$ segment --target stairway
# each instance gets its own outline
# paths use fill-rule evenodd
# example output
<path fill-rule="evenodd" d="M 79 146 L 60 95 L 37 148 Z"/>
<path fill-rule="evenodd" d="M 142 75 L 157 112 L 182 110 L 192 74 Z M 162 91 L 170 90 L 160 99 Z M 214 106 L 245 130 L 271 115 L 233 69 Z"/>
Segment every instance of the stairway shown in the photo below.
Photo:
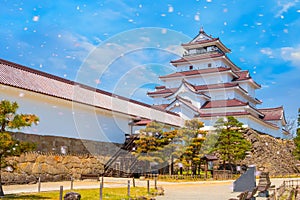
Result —
<path fill-rule="evenodd" d="M 137 157 L 135 157 L 132 153 L 134 150 L 135 145 L 134 142 L 139 136 L 135 134 L 136 135 L 132 135 L 126 134 L 125 137 L 125 141 L 121 148 L 110 158 L 104 166 L 104 171 L 103 175 L 105 176 L 116 177 L 128 177 L 132 176 L 133 170 L 136 163 L 138 162 Z"/>

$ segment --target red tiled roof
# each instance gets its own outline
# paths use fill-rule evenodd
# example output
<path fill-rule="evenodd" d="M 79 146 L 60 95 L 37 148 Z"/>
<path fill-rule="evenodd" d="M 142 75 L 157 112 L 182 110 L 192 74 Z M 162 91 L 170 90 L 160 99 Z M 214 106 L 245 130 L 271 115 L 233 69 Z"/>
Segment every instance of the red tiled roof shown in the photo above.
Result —
<path fill-rule="evenodd" d="M 165 89 L 167 87 L 165 86 L 157 86 L 154 88 L 159 89 Z"/>
<path fill-rule="evenodd" d="M 195 70 L 179 72 L 177 72 L 167 75 L 158 77 L 161 78 L 166 78 L 177 77 L 188 76 L 202 74 L 214 73 L 219 72 L 228 71 L 232 70 L 229 68 L 223 67 L 220 67 L 216 68 L 210 68 Z"/>
<path fill-rule="evenodd" d="M 158 90 L 153 92 L 149 92 L 146 94 L 150 95 L 163 94 L 173 93 L 178 89 L 176 88 L 168 88 L 160 90 Z"/>
<path fill-rule="evenodd" d="M 154 105 L 151 107 L 153 107 L 157 109 L 164 110 L 170 105 L 168 104 L 162 104 L 158 105 Z"/>
<path fill-rule="evenodd" d="M 111 93 L 98 89 L 85 85 L 72 81 L 68 80 L 43 72 L 26 67 L 15 63 L 0 59 L 0 84 L 11 86 L 17 88 L 23 89 L 29 91 L 51 96 L 54 97 L 67 100 L 103 108 L 104 109 L 109 109 L 111 102 L 108 102 L 108 99 L 101 99 L 100 104 L 97 99 L 95 101 L 95 95 L 100 94 L 105 96 L 102 97 L 110 97 L 117 98 L 121 100 L 127 101 L 134 104 L 149 108 L 152 106 L 150 105 Z M 172 115 L 179 116 L 178 114 L 168 111 L 164 111 Z M 77 90 L 81 93 L 76 93 L 75 97 L 73 92 Z"/>
<path fill-rule="evenodd" d="M 278 107 L 276 108 L 272 108 L 258 109 L 259 111 L 265 115 L 264 120 L 267 121 L 279 120 L 283 119 L 284 115 L 283 107 Z"/>
<path fill-rule="evenodd" d="M 234 72 L 239 76 L 237 79 L 234 79 L 239 81 L 242 80 L 246 80 L 251 78 L 250 74 L 249 76 L 249 71 L 248 70 L 246 71 L 238 71 Z"/>
<path fill-rule="evenodd" d="M 183 57 L 177 60 L 171 61 L 172 64 L 180 63 L 185 62 L 189 62 L 201 59 L 213 58 L 220 57 L 225 55 L 224 53 L 216 52 L 208 54 L 199 54 L 195 56 L 189 56 Z"/>
<path fill-rule="evenodd" d="M 242 112 L 230 112 L 214 113 L 200 113 L 199 116 L 202 117 L 214 117 L 229 116 L 237 116 L 244 115 L 248 115 L 251 113 L 244 111 Z"/>
<path fill-rule="evenodd" d="M 244 102 L 243 102 L 237 99 L 231 99 L 227 100 L 219 100 L 209 101 L 204 104 L 201 108 L 202 109 L 214 108 L 227 107 L 228 107 L 245 106 L 249 104 Z"/>
<path fill-rule="evenodd" d="M 140 120 L 140 121 L 134 123 L 134 126 L 145 126 L 149 124 L 149 123 L 153 121 L 145 119 L 144 120 Z"/>
<path fill-rule="evenodd" d="M 248 80 L 252 81 L 253 84 L 257 85 L 257 87 L 262 87 L 252 79 L 250 75 L 248 70 L 246 71 L 235 71 L 235 72 L 239 77 L 232 80 L 235 81 L 241 81 Z"/>

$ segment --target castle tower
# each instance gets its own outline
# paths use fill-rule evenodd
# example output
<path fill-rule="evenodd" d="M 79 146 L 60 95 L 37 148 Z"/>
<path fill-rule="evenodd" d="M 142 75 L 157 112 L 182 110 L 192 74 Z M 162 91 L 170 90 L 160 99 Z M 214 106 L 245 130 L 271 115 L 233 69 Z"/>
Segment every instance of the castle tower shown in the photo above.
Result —
<path fill-rule="evenodd" d="M 270 134 L 277 137 L 282 137 L 282 133 L 286 133 L 283 129 L 285 122 L 283 107 L 263 109 L 257 109 L 257 105 L 263 102 L 255 97 L 255 91 L 262 87 L 254 81 L 247 70 L 242 70 L 231 61 L 226 55 L 232 51 L 224 45 L 219 38 L 215 38 L 209 35 L 201 28 L 197 36 L 189 42 L 181 45 L 185 52 L 181 58 L 170 62 L 176 68 L 176 72 L 159 77 L 164 85 L 155 87 L 155 91 L 146 93 L 154 99 L 154 106 L 166 110 L 178 113 L 184 120 L 198 118 L 205 123 L 207 129 L 212 128 L 217 119 L 221 117 L 234 116 L 245 125 L 261 132 Z"/>

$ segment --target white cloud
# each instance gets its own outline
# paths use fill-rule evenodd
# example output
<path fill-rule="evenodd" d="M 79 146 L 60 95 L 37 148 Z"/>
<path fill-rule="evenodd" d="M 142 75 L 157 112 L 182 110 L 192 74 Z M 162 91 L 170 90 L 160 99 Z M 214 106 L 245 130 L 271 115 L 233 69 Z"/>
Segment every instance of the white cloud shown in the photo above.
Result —
<path fill-rule="evenodd" d="M 300 67 L 300 46 L 295 48 L 293 47 L 285 47 L 281 48 L 281 55 L 282 59 L 286 61 L 290 61 L 294 66 L 299 67 Z"/>
<path fill-rule="evenodd" d="M 287 2 L 278 1 L 277 3 L 280 9 L 276 14 L 275 17 L 281 17 L 281 18 L 283 17 L 282 14 L 287 13 L 290 8 L 295 6 L 298 1 L 299 0 L 296 0 L 292 2 L 291 1 Z"/>
<path fill-rule="evenodd" d="M 260 50 L 261 53 L 266 55 L 271 56 L 273 55 L 273 52 L 271 48 L 264 48 Z"/>

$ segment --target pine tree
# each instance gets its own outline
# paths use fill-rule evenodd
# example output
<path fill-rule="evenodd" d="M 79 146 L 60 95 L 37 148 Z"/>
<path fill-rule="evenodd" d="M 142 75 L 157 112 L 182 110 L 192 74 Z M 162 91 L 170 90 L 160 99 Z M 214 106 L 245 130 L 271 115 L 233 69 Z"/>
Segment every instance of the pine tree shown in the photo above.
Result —
<path fill-rule="evenodd" d="M 185 166 L 190 167 L 191 167 L 193 175 L 194 174 L 196 174 L 197 168 L 198 165 L 199 167 L 201 156 L 202 158 L 201 149 L 205 140 L 205 135 L 206 137 L 207 132 L 200 129 L 205 126 L 204 125 L 203 123 L 196 119 L 192 119 L 185 122 L 185 127 L 181 129 L 181 136 L 183 144 L 182 151 L 181 149 L 182 156 L 181 154 L 180 160 Z"/>
<path fill-rule="evenodd" d="M 232 164 L 237 164 L 237 162 L 245 158 L 246 154 L 246 152 L 250 150 L 251 148 L 251 143 L 247 140 L 244 138 L 243 124 L 236 119 L 236 118 L 230 116 L 226 118 L 221 118 L 216 122 L 215 126 L 217 131 L 218 137 L 218 141 L 215 147 L 215 151 L 219 154 L 221 159 L 223 160 L 224 168 L 225 169 L 226 162 L 230 163 L 231 169 L 233 171 L 231 163 Z"/>
<path fill-rule="evenodd" d="M 150 170 L 149 163 L 156 163 L 161 169 L 163 166 L 167 166 L 171 156 L 173 153 L 172 151 L 174 144 L 172 144 L 174 138 L 177 134 L 177 130 L 171 130 L 171 127 L 157 122 L 150 122 L 145 129 L 140 129 L 139 139 L 135 141 L 136 150 L 133 154 L 137 156 L 139 160 L 144 161 L 148 166 L 146 170 L 148 171 Z"/>
<path fill-rule="evenodd" d="M 16 114 L 17 110 L 19 107 L 16 102 L 11 102 L 7 100 L 2 100 L 0 103 L 0 127 L 1 125 L 0 132 L 0 160 L 1 168 L 6 165 L 5 158 L 9 156 L 17 156 L 24 152 L 33 150 L 36 148 L 36 144 L 28 142 L 21 142 L 13 138 L 10 133 L 6 132 L 6 129 L 21 129 L 22 127 L 26 127 L 30 126 L 39 122 L 39 118 L 35 115 L 31 114 Z M 1 181 L 1 170 L 0 173 L 0 196 L 5 196 L 3 191 Z"/>
<path fill-rule="evenodd" d="M 177 160 L 181 162 L 186 166 L 192 168 L 194 173 L 196 172 L 196 167 L 200 162 L 201 155 L 200 151 L 207 132 L 200 130 L 204 124 L 196 119 L 185 121 L 185 127 L 177 130 L 170 127 L 156 122 L 152 122 L 147 125 L 145 129 L 140 130 L 140 134 L 139 139 L 135 141 L 136 150 L 133 154 L 138 155 L 139 160 L 142 160 L 148 162 L 155 162 L 162 167 L 162 165 L 173 165 L 173 160 Z M 172 173 L 173 169 L 170 169 L 170 173 Z"/>

